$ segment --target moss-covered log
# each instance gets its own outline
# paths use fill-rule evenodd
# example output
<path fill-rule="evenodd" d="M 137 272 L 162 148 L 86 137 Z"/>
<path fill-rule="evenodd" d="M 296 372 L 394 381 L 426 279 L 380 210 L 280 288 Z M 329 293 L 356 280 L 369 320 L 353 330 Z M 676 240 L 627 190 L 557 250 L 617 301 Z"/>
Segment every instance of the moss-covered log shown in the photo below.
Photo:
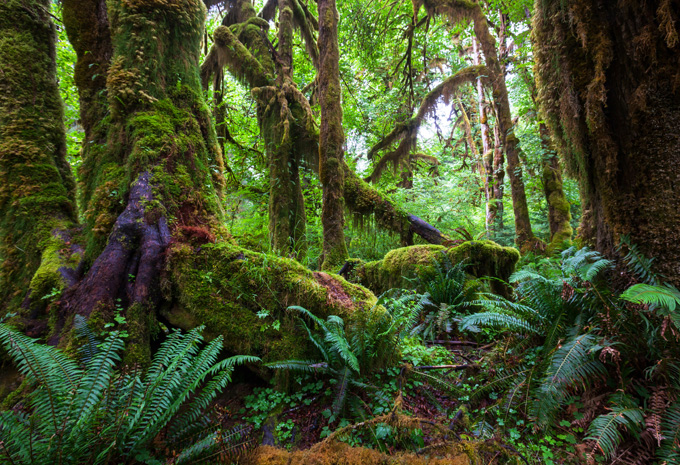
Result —
<path fill-rule="evenodd" d="M 437 245 L 419 245 L 396 249 L 389 252 L 382 260 L 360 264 L 354 269 L 359 282 L 377 294 L 381 294 L 391 288 L 413 288 L 413 279 L 421 273 L 425 273 L 433 267 L 434 262 L 442 263 L 447 257 L 450 263 L 456 263 L 466 260 L 468 264 L 467 272 L 477 277 L 488 276 L 507 281 L 520 257 L 519 253 L 516 248 L 504 247 L 490 241 L 470 241 L 455 247 L 448 248 Z M 491 285 L 494 291 L 500 294 L 507 294 L 506 286 L 498 281 L 492 280 Z"/>
<path fill-rule="evenodd" d="M 74 181 L 65 158 L 66 148 L 63 121 L 63 110 L 56 79 L 55 49 L 56 33 L 49 14 L 50 2 L 41 0 L 8 0 L 0 3 L 0 308 L 14 310 L 22 306 L 35 318 L 45 316 L 38 313 L 47 302 L 40 299 L 49 294 L 56 294 L 73 281 L 80 251 L 77 247 L 71 247 L 72 237 L 67 230 L 75 221 Z"/>
<path fill-rule="evenodd" d="M 344 173 L 342 166 L 344 159 L 344 134 L 342 126 L 342 115 L 340 79 L 339 75 L 338 16 L 335 0 L 320 0 L 318 5 L 319 13 L 319 39 L 320 65 L 318 77 L 319 85 L 319 99 L 321 114 L 321 122 L 319 142 L 319 176 L 323 189 L 322 219 L 323 231 L 323 260 L 321 268 L 325 270 L 337 270 L 349 257 L 344 234 Z"/>
<path fill-rule="evenodd" d="M 225 335 L 225 349 L 235 354 L 250 354 L 260 356 L 266 361 L 307 356 L 308 340 L 306 333 L 300 330 L 296 316 L 285 312 L 287 307 L 293 305 L 302 306 L 322 318 L 332 314 L 340 315 L 350 327 L 357 316 L 365 318 L 376 302 L 376 297 L 363 287 L 351 284 L 339 276 L 320 272 L 312 272 L 294 260 L 249 251 L 228 243 L 198 245 L 178 244 L 171 246 L 168 252 L 163 287 L 166 300 L 174 303 L 162 310 L 159 315 L 173 326 L 188 329 L 201 324 L 206 325 L 205 334 L 209 337 Z"/>
<path fill-rule="evenodd" d="M 680 4 L 672 0 L 656 2 L 629 1 L 614 3 L 597 0 L 558 2 L 537 1 L 533 32 L 540 103 L 546 120 L 569 173 L 579 179 L 584 210 L 579 236 L 581 240 L 606 253 L 614 253 L 620 235 L 627 234 L 647 256 L 655 258 L 655 266 L 676 284 L 680 284 L 680 243 L 677 239 L 677 226 L 680 222 L 680 191 L 677 187 L 680 182 L 680 70 L 678 59 L 678 23 Z"/>

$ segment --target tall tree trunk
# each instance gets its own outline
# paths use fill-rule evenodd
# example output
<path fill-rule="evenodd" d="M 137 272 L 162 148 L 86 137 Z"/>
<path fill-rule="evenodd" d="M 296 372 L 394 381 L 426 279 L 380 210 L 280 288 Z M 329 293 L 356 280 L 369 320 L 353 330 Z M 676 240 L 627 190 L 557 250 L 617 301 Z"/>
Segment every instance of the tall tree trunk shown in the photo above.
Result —
<path fill-rule="evenodd" d="M 425 6 L 429 14 L 442 14 L 454 21 L 458 21 L 463 18 L 468 18 L 473 21 L 475 35 L 479 41 L 489 70 L 494 102 L 505 153 L 507 158 L 507 172 L 510 182 L 515 220 L 515 243 L 523 250 L 530 250 L 541 247 L 540 241 L 532 233 L 520 161 L 520 151 L 519 142 L 514 132 L 504 72 L 499 59 L 495 39 L 490 33 L 487 19 L 478 4 L 473 2 L 457 0 L 414 0 L 415 7 Z"/>
<path fill-rule="evenodd" d="M 113 169 L 100 170 L 103 158 L 112 156 L 106 149 L 108 129 L 108 105 L 106 91 L 108 71 L 113 53 L 106 2 L 105 0 L 62 0 L 63 21 L 69 40 L 77 54 L 77 60 L 74 69 L 74 80 L 78 89 L 80 104 L 80 122 L 84 129 L 84 137 L 81 153 L 82 163 L 79 167 L 78 203 L 85 221 L 85 232 L 87 247 L 85 253 L 85 266 L 89 266 L 103 248 L 112 224 L 120 213 L 122 205 L 117 184 L 118 173 Z M 120 162 L 115 158 L 107 159 L 110 169 Z M 101 205 L 106 203 L 106 209 L 94 208 L 95 203 Z"/>
<path fill-rule="evenodd" d="M 67 230 L 75 220 L 75 185 L 65 158 L 66 150 L 62 105 L 57 84 L 55 61 L 55 29 L 49 17 L 50 2 L 46 0 L 8 0 L 0 3 L 0 306 L 8 308 L 24 307 L 24 316 L 32 318 L 42 317 L 45 304 L 44 296 L 61 290 L 72 283 L 74 276 L 72 256 L 82 251 L 70 246 L 72 239 Z"/>
<path fill-rule="evenodd" d="M 680 284 L 680 243 L 677 239 L 677 226 L 680 222 L 680 189 L 680 104 L 680 67 L 677 22 L 680 17 L 680 2 L 673 0 L 654 2 L 633 1 L 614 3 L 601 0 L 550 2 L 537 1 L 533 32 L 540 103 L 548 124 L 569 172 L 579 180 L 584 210 L 579 237 L 602 252 L 613 253 L 621 235 L 628 235 L 648 257 L 654 257 L 656 267 L 676 285 Z"/>
<path fill-rule="evenodd" d="M 320 0 L 318 4 L 319 14 L 319 41 L 320 60 L 319 75 L 319 99 L 321 114 L 321 124 L 319 140 L 319 175 L 323 190 L 323 201 L 321 218 L 323 227 L 323 259 L 321 270 L 336 270 L 345 263 L 349 256 L 344 235 L 344 173 L 341 168 L 344 157 L 344 135 L 342 125 L 341 91 L 339 73 L 339 52 L 337 31 L 338 17 L 335 0 Z"/>

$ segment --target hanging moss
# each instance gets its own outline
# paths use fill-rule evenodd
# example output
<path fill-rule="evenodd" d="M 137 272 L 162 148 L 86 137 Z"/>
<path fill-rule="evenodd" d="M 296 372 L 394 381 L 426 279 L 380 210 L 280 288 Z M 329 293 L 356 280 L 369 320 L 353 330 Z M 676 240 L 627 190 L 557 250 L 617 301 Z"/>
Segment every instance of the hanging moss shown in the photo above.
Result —
<path fill-rule="evenodd" d="M 65 158 L 66 149 L 63 122 L 63 110 L 56 80 L 55 47 L 55 30 L 48 13 L 50 2 L 37 0 L 26 1 L 8 0 L 0 4 L 0 107 L 0 230 L 0 308 L 15 310 L 21 305 L 37 317 L 47 302 L 40 299 L 47 294 L 57 294 L 66 286 L 76 258 L 65 233 L 75 219 L 74 182 Z"/>
<path fill-rule="evenodd" d="M 451 263 L 457 263 L 466 259 L 469 264 L 467 271 L 474 276 L 490 276 L 507 281 L 520 257 L 519 253 L 516 248 L 503 247 L 491 241 L 469 241 L 456 247 L 448 248 L 436 245 L 422 245 L 406 247 L 392 250 L 381 260 L 366 263 L 363 267 L 357 270 L 359 282 L 377 294 L 381 294 L 391 288 L 408 288 L 413 287 L 412 279 L 423 273 L 431 271 L 434 261 L 442 262 L 445 253 Z M 493 290 L 504 295 L 508 291 L 501 285 L 496 285 L 492 282 Z"/>

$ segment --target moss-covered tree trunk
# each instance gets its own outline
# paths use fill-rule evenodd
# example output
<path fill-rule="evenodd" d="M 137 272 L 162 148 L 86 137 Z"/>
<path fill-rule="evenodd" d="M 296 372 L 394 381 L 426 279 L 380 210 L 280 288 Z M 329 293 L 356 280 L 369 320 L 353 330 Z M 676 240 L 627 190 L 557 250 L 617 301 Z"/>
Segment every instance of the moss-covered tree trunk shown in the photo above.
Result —
<path fill-rule="evenodd" d="M 548 253 L 555 250 L 571 242 L 573 231 L 571 224 L 571 217 L 570 204 L 566 197 L 563 186 L 562 175 L 562 170 L 556 153 L 554 152 L 548 130 L 544 123 L 540 122 L 539 127 L 541 142 L 544 152 L 544 159 L 542 163 L 542 180 L 544 193 L 548 207 L 548 219 L 550 231 L 550 242 L 547 248 Z"/>
<path fill-rule="evenodd" d="M 270 243 L 272 250 L 281 255 L 301 259 L 306 255 L 306 220 L 300 175 L 303 160 L 310 159 L 318 160 L 318 153 L 309 154 L 318 149 L 318 145 L 309 143 L 298 126 L 308 124 L 311 111 L 308 103 L 295 86 L 291 78 L 293 70 L 292 56 L 295 0 L 268 3 L 267 19 L 258 17 L 251 2 L 247 0 L 239 0 L 232 5 L 221 26 L 216 29 L 214 36 L 215 42 L 202 66 L 201 74 L 205 90 L 211 84 L 220 86 L 218 81 L 225 65 L 231 73 L 250 89 L 257 102 L 257 117 L 267 156 L 270 183 L 269 200 L 269 223 Z M 266 36 L 269 26 L 268 20 L 274 19 L 275 11 L 279 11 L 279 23 L 277 51 L 273 53 L 273 48 Z"/>
<path fill-rule="evenodd" d="M 680 223 L 680 189 L 680 72 L 679 35 L 680 1 L 666 0 L 654 2 L 631 1 L 614 3 L 598 0 L 581 1 L 551 2 L 537 1 L 533 32 L 536 54 L 539 99 L 548 124 L 569 172 L 579 180 L 584 207 L 582 226 L 579 233 L 582 240 L 595 246 L 601 251 L 613 253 L 621 235 L 626 234 L 650 257 L 654 257 L 657 268 L 676 284 L 680 284 L 680 243 L 677 239 L 677 228 Z"/>
<path fill-rule="evenodd" d="M 304 355 L 306 338 L 296 329 L 295 320 L 284 312 L 287 305 L 303 305 L 322 316 L 332 312 L 344 315 L 349 322 L 355 310 L 370 310 L 376 298 L 368 291 L 325 273 L 314 274 L 292 260 L 254 253 L 238 248 L 224 229 L 221 195 L 224 186 L 222 156 L 199 76 L 200 47 L 206 10 L 201 0 L 182 0 L 170 3 L 163 0 L 110 1 L 105 5 L 93 1 L 64 5 L 65 24 L 79 54 L 76 74 L 103 64 L 107 74 L 77 79 L 88 130 L 83 150 L 86 168 L 81 171 L 85 225 L 76 226 L 73 182 L 66 163 L 62 109 L 55 77 L 54 29 L 50 23 L 48 2 L 4 1 L 0 6 L 0 212 L 0 238 L 2 310 L 14 311 L 24 303 L 32 311 L 21 314 L 29 331 L 54 343 L 69 344 L 73 314 L 86 315 L 97 330 L 120 313 L 129 336 L 127 362 L 148 362 L 151 337 L 159 331 L 158 318 L 168 325 L 189 328 L 203 323 L 210 326 L 210 335 L 224 334 L 228 351 L 251 353 L 270 359 Z M 85 52 L 101 37 L 110 37 L 110 55 Z M 63 291 L 58 301 L 52 300 L 50 319 L 41 314 L 43 298 Z M 256 316 L 263 308 L 280 321 L 280 332 Z M 103 28 L 90 36 L 93 21 Z M 93 93 L 93 82 L 104 87 Z M 89 59 L 93 66 L 80 66 Z"/>
<path fill-rule="evenodd" d="M 66 148 L 63 121 L 63 109 L 56 78 L 55 51 L 56 33 L 49 15 L 50 2 L 46 0 L 8 0 L 0 3 L 0 307 L 16 309 L 23 306 L 23 317 L 40 320 L 47 301 L 42 297 L 57 293 L 75 280 L 74 265 L 82 251 L 72 244 L 73 240 L 68 230 L 76 219 L 74 181 L 65 158 Z"/>
<path fill-rule="evenodd" d="M 338 17 L 335 0 L 320 0 L 318 4 L 319 16 L 319 40 L 320 62 L 318 79 L 319 83 L 319 100 L 321 112 L 321 122 L 319 142 L 319 175 L 323 188 L 322 222 L 323 228 L 323 257 L 322 270 L 337 270 L 349 258 L 344 233 L 344 174 L 342 167 L 344 156 L 344 135 L 342 125 L 341 91 L 339 73 L 339 53 L 337 29 Z"/>
<path fill-rule="evenodd" d="M 414 5 L 419 8 L 423 4 L 430 14 L 441 14 L 454 21 L 466 18 L 473 20 L 475 35 L 480 44 L 490 76 L 490 81 L 493 91 L 493 99 L 504 149 L 507 160 L 507 172 L 510 184 L 515 222 L 515 241 L 520 249 L 527 250 L 540 246 L 540 242 L 532 233 L 520 161 L 520 151 L 519 142 L 514 132 L 505 75 L 498 57 L 496 42 L 489 29 L 488 21 L 479 4 L 466 0 L 414 0 Z"/>

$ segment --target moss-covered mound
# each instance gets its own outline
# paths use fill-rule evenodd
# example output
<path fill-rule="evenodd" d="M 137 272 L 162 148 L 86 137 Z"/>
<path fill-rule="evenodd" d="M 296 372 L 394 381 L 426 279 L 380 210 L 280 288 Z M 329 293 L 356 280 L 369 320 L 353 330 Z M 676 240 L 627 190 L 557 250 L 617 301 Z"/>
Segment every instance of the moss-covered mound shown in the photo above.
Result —
<path fill-rule="evenodd" d="M 208 338 L 223 334 L 225 348 L 231 353 L 256 355 L 268 361 L 308 356 L 308 337 L 297 321 L 296 316 L 285 311 L 288 306 L 295 305 L 301 306 L 324 318 L 331 314 L 339 315 L 351 326 L 353 316 L 370 311 L 385 311 L 381 308 L 373 310 L 377 298 L 364 287 L 351 284 L 338 275 L 312 272 L 294 260 L 253 252 L 228 243 L 208 244 L 198 247 L 176 243 L 168 250 L 167 265 L 163 285 L 166 296 L 174 305 L 161 311 L 161 317 L 172 325 L 186 330 L 201 324 L 207 326 L 203 334 Z"/>
<path fill-rule="evenodd" d="M 448 248 L 440 245 L 419 245 L 396 249 L 389 252 L 382 260 L 369 262 L 359 267 L 356 274 L 359 282 L 377 294 L 381 294 L 391 288 L 409 288 L 414 286 L 413 282 L 409 280 L 432 268 L 434 261 L 441 262 L 446 255 L 452 263 L 457 263 L 463 260 L 468 260 L 469 265 L 468 272 L 477 277 L 488 276 L 507 281 L 520 257 L 519 253 L 516 248 L 503 247 L 492 241 L 470 241 L 455 247 Z M 494 291 L 502 294 L 506 292 L 502 284 L 491 282 Z"/>

